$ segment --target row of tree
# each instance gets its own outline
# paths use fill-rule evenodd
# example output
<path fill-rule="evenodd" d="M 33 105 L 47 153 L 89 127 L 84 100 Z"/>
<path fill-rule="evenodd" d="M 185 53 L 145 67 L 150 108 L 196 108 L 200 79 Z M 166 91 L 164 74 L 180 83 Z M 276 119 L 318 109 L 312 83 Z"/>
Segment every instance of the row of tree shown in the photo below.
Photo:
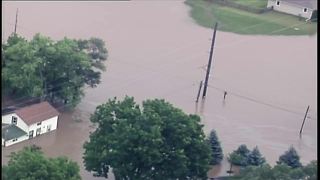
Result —
<path fill-rule="evenodd" d="M 260 166 L 266 163 L 265 159 L 260 152 L 257 146 L 251 151 L 249 150 L 245 144 L 242 144 L 234 151 L 229 155 L 228 159 L 230 163 L 236 165 L 244 167 L 249 166 Z M 280 156 L 278 161 L 277 162 L 278 165 L 285 164 L 293 168 L 297 168 L 302 167 L 302 165 L 300 161 L 300 158 L 297 152 L 292 145 L 286 152 Z"/>
<path fill-rule="evenodd" d="M 37 34 L 29 41 L 15 33 L 14 32 L 2 46 L 2 89 L 4 93 L 18 97 L 40 97 L 51 102 L 62 102 L 74 106 L 79 103 L 83 94 L 83 87 L 86 85 L 92 87 L 97 86 L 100 82 L 101 71 L 107 69 L 103 63 L 107 58 L 108 53 L 104 41 L 98 38 L 91 38 L 88 40 L 80 40 L 65 38 L 56 42 L 48 37 Z"/>
<path fill-rule="evenodd" d="M 273 167 L 272 167 L 268 164 L 264 164 L 260 166 L 249 166 L 241 170 L 239 175 L 236 175 L 229 179 L 240 180 L 275 180 L 279 179 L 284 180 L 316 180 L 317 178 L 317 161 L 311 161 L 310 163 L 305 166 L 301 166 L 296 168 L 291 167 L 286 164 L 278 164 Z"/>
<path fill-rule="evenodd" d="M 251 151 L 249 150 L 245 144 L 242 144 L 228 156 L 228 158 L 229 162 L 235 165 L 242 166 L 249 166 L 247 165 L 258 166 L 264 164 L 266 161 L 264 157 L 263 158 L 257 146 Z"/>

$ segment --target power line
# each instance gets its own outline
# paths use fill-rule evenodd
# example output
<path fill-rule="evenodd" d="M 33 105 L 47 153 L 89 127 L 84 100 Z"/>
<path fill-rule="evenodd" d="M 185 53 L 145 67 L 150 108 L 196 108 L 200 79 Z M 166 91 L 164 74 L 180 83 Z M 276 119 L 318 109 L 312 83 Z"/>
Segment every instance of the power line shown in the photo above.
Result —
<path fill-rule="evenodd" d="M 280 28 L 282 29 L 275 30 L 268 34 L 272 34 L 276 32 L 282 31 L 295 26 L 297 25 L 301 25 L 307 23 L 305 22 L 303 23 L 295 24 L 291 26 L 284 28 Z M 162 69 L 167 67 L 165 66 L 161 66 L 159 69 L 159 65 L 157 68 L 158 71 L 160 68 Z M 263 24 L 265 23 L 259 23 L 257 24 L 256 24 L 252 26 L 251 27 L 252 27 Z M 139 78 L 135 79 L 133 82 L 132 80 L 130 84 L 135 81 L 139 80 Z M 135 64 L 139 67 L 140 67 L 142 66 L 135 63 L 131 63 L 134 64 Z M 246 28 L 241 28 L 244 29 L 249 29 L 250 27 L 244 27 Z M 238 43 L 241 42 L 245 42 L 243 41 L 237 41 Z M 223 46 L 224 49 L 227 46 Z M 184 48 L 180 48 L 178 49 L 183 49 Z M 147 69 L 151 69 L 149 68 L 144 68 Z M 191 46 L 186 46 L 189 47 Z M 173 49 L 176 50 L 177 50 L 177 49 Z M 167 54 L 168 55 L 171 53 Z M 235 44 L 234 42 L 233 44 Z M 230 45 L 229 43 L 228 45 Z M 173 50 L 172 52 L 174 52 Z"/>
<path fill-rule="evenodd" d="M 260 100 L 246 96 L 235 93 L 231 91 L 228 91 L 228 94 L 231 94 L 237 97 L 248 100 L 252 102 L 253 102 L 264 105 L 268 106 L 272 108 L 288 112 L 298 115 L 304 115 L 304 113 L 296 112 L 289 109 L 285 108 L 269 103 L 264 102 Z M 221 88 L 209 85 L 207 86 L 210 88 L 211 88 L 224 92 L 225 90 Z M 310 117 L 308 118 L 315 120 L 314 118 Z"/>

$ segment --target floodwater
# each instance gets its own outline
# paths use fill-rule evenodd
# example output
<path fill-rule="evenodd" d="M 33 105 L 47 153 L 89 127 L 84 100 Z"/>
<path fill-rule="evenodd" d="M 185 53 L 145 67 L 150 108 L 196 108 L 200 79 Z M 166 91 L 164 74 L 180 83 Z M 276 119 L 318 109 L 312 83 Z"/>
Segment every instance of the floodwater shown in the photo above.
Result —
<path fill-rule="evenodd" d="M 102 74 L 102 83 L 96 88 L 86 90 L 86 95 L 75 111 L 81 113 L 82 121 L 73 121 L 72 112 L 64 113 L 60 118 L 57 131 L 47 135 L 3 149 L 2 157 L 27 145 L 34 143 L 41 146 L 46 154 L 52 157 L 65 155 L 80 163 L 82 179 L 94 179 L 91 174 L 85 171 L 82 162 L 82 145 L 93 128 L 88 119 L 88 115 L 93 112 L 96 106 L 115 96 L 122 99 L 125 95 L 134 96 L 137 102 L 151 98 L 163 98 L 189 113 L 198 113 L 202 118 L 206 134 L 214 128 L 217 132 L 226 155 L 243 143 L 252 148 L 257 145 L 270 164 L 274 165 L 279 156 L 292 145 L 297 149 L 303 165 L 317 158 L 317 75 L 317 36 L 258 36 L 240 35 L 217 31 L 212 68 L 207 96 L 196 105 L 195 100 L 200 81 L 204 79 L 210 49 L 212 30 L 198 26 L 188 15 L 190 9 L 181 1 L 151 1 L 109 2 L 2 2 L 3 31 L 2 36 L 6 38 L 14 29 L 16 7 L 19 8 L 19 15 L 17 31 L 20 35 L 30 38 L 38 31 L 57 40 L 64 37 L 79 38 L 99 37 L 105 40 L 109 53 L 106 72 Z M 301 138 L 299 138 L 299 132 L 308 104 L 310 107 Z M 229 166 L 225 161 L 219 172 L 224 175 Z M 223 90 L 228 92 L 224 102 L 223 98 Z M 7 163 L 7 158 L 3 158 L 2 163 Z"/>

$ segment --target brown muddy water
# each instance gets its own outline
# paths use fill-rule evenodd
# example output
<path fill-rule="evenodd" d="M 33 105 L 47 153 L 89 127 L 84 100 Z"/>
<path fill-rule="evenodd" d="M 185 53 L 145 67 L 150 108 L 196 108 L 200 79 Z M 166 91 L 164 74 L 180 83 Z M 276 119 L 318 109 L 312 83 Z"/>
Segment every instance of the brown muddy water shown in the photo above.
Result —
<path fill-rule="evenodd" d="M 195 104 L 196 95 L 200 81 L 204 79 L 205 73 L 204 69 L 208 59 L 212 30 L 198 26 L 188 15 L 189 9 L 182 1 L 132 1 L 125 2 L 2 2 L 2 36 L 7 38 L 14 28 L 16 7 L 20 9 L 17 31 L 20 35 L 31 38 L 37 31 L 56 40 L 66 37 L 75 38 L 88 38 L 94 36 L 103 38 L 106 42 L 109 53 L 106 72 L 102 76 L 102 82 L 96 89 L 86 89 L 86 95 L 76 111 L 81 113 L 82 121 L 74 121 L 71 112 L 62 114 L 57 131 L 7 148 L 2 148 L 2 163 L 7 163 L 6 155 L 27 145 L 34 143 L 41 146 L 46 154 L 52 157 L 65 155 L 80 163 L 82 179 L 94 179 L 91 174 L 85 171 L 82 162 L 82 145 L 93 128 L 88 119 L 88 115 L 93 112 L 96 106 L 115 96 L 122 98 L 126 95 L 133 96 L 138 102 L 150 98 L 163 98 L 189 113 L 198 113 L 202 118 L 206 134 L 213 128 L 218 132 L 225 156 L 244 142 L 250 149 L 257 145 L 269 163 L 273 165 L 281 154 L 292 145 L 298 150 L 303 165 L 317 158 L 317 76 L 317 45 L 316 36 L 259 36 L 239 35 L 217 31 L 214 60 L 206 99 Z M 301 139 L 299 137 L 299 130 L 308 104 L 310 111 L 304 127 Z M 230 166 L 224 161 L 223 166 L 214 170 L 208 174 L 224 174 Z M 228 92 L 225 102 L 223 98 L 223 90 Z"/>

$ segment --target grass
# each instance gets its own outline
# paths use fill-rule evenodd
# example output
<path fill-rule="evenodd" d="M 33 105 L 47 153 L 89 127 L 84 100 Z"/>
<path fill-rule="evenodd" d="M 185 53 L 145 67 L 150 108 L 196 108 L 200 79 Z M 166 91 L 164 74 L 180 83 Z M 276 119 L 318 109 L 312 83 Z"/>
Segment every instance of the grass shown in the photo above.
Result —
<path fill-rule="evenodd" d="M 257 8 L 261 8 L 259 9 L 267 7 L 267 4 L 268 0 L 233 0 L 235 3 L 247 6 Z"/>
<path fill-rule="evenodd" d="M 268 12 L 261 14 L 256 14 L 234 8 L 223 6 L 202 0 L 186 0 L 185 3 L 191 7 L 191 17 L 200 25 L 206 27 L 212 28 L 215 22 L 219 22 L 218 28 L 219 30 L 229 32 L 233 32 L 239 34 L 269 35 L 314 35 L 317 31 L 317 23 L 307 23 L 303 20 L 300 21 L 298 17 L 286 14 L 273 11 Z M 234 0 L 240 2 L 248 2 L 248 0 Z"/>

